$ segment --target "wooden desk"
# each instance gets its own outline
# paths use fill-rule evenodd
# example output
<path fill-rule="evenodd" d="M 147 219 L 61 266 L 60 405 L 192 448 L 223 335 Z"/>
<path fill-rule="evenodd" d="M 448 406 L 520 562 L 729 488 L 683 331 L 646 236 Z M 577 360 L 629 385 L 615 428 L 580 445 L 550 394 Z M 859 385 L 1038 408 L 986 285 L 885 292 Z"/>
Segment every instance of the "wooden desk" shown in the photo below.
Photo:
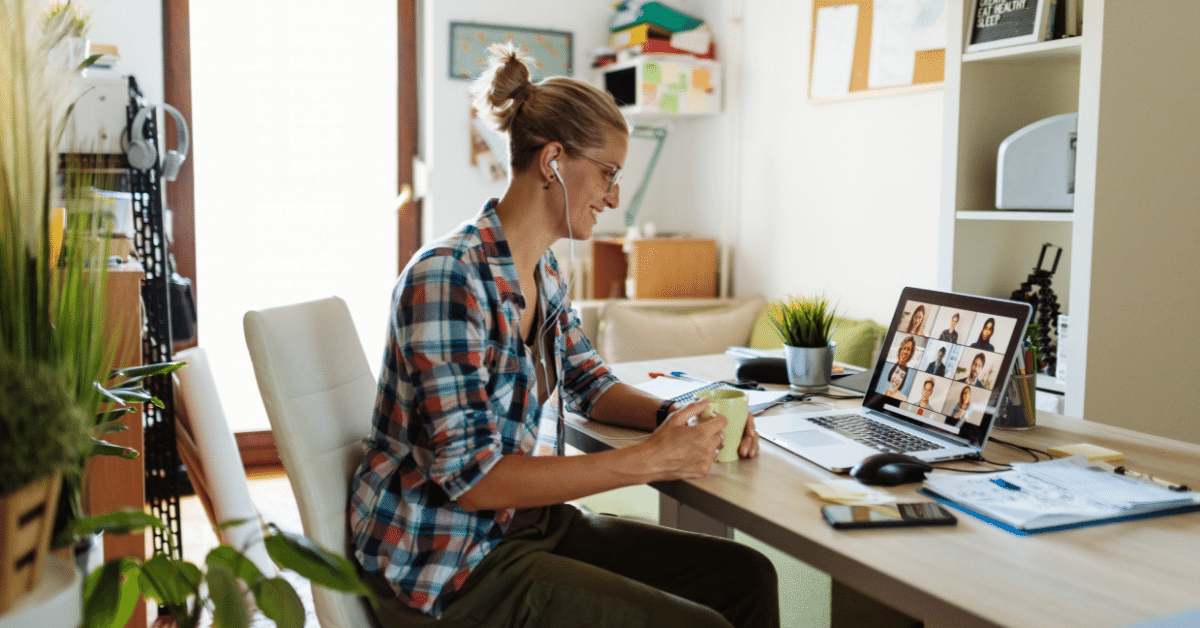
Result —
<path fill-rule="evenodd" d="M 834 475 L 763 440 L 759 459 L 716 464 L 706 479 L 655 484 L 657 490 L 683 504 L 684 519 L 700 520 L 706 532 L 728 525 L 760 539 L 876 599 L 924 621 L 925 627 L 1061 627 L 1124 628 L 1200 607 L 1200 512 L 1020 537 L 961 513 L 954 528 L 834 531 L 820 517 L 821 503 L 805 485 Z M 1037 427 L 1027 432 L 994 431 L 999 439 L 1038 447 L 1087 442 L 1122 451 L 1128 468 L 1200 487 L 1200 446 L 1040 412 Z M 695 377 L 715 380 L 731 377 L 734 363 L 730 356 L 716 355 L 615 365 L 613 369 L 624 381 L 635 384 L 646 380 L 649 371 L 683 370 Z M 601 436 L 630 436 L 638 433 L 569 416 L 567 441 L 585 452 L 630 445 L 637 441 L 605 439 Z M 990 442 L 984 454 L 991 460 L 1029 461 L 1027 454 Z M 900 498 L 923 499 L 911 485 L 890 490 Z"/>

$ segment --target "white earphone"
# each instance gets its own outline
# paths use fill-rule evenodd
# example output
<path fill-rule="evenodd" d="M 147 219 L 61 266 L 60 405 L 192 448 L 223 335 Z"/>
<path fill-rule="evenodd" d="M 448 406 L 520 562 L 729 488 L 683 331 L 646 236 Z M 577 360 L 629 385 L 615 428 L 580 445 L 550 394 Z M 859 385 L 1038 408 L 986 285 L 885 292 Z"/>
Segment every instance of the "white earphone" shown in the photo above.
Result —
<path fill-rule="evenodd" d="M 147 170 L 154 167 L 158 160 L 158 151 L 154 143 L 144 137 L 144 127 L 154 109 L 152 105 L 140 109 L 130 126 L 130 142 L 126 150 L 127 159 L 131 167 L 140 170 Z M 187 124 L 181 112 L 173 106 L 164 103 L 159 105 L 175 119 L 178 135 L 176 149 L 168 150 L 162 162 L 162 177 L 169 181 L 175 180 L 184 161 L 188 150 L 189 140 Z"/>

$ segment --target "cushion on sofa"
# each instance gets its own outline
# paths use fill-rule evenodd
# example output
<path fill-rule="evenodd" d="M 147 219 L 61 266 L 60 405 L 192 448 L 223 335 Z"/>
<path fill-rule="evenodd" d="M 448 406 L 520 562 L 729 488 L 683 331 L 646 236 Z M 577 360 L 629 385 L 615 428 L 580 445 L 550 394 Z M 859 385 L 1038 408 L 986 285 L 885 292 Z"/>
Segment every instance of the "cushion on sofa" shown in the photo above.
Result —
<path fill-rule="evenodd" d="M 731 346 L 747 346 L 753 324 L 767 302 L 761 297 L 752 297 L 723 308 L 682 314 L 654 311 L 639 307 L 636 300 L 615 300 L 606 305 L 602 316 L 596 344 L 597 349 L 605 360 L 613 363 L 708 354 L 721 353 Z"/>

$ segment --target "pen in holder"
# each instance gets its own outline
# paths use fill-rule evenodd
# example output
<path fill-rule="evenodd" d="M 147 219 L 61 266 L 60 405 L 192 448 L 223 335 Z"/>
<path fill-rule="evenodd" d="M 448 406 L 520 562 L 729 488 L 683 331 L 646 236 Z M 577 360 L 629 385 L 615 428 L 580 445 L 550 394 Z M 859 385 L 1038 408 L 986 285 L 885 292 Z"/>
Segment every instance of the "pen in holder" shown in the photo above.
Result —
<path fill-rule="evenodd" d="M 994 420 L 994 427 L 1003 429 L 1024 430 L 1035 427 L 1036 421 L 1035 395 L 1036 391 L 1036 372 L 1025 374 L 1012 374 L 1006 393 L 1001 400 L 999 409 Z"/>

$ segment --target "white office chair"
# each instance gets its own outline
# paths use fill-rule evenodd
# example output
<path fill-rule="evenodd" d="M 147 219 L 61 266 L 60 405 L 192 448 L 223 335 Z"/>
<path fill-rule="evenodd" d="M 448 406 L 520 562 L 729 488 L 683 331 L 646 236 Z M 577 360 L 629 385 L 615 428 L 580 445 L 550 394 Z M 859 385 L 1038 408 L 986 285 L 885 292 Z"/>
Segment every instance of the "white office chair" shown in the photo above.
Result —
<path fill-rule="evenodd" d="M 369 433 L 377 383 L 367 361 L 349 311 L 343 299 L 332 298 L 249 312 L 244 316 L 244 329 L 259 388 L 282 461 L 298 502 L 304 534 L 324 547 L 349 557 L 348 507 L 351 476 L 362 459 L 361 440 Z M 322 628 L 364 628 L 377 625 L 365 598 L 313 586 L 315 612 Z"/>
<path fill-rule="evenodd" d="M 186 466 L 194 487 L 214 525 L 230 521 L 245 520 L 241 524 L 221 529 L 218 534 L 222 542 L 240 550 L 268 577 L 275 577 L 279 572 L 262 544 L 263 531 L 258 511 L 250 496 L 248 483 L 235 440 L 226 419 L 204 348 L 194 347 L 175 354 L 174 360 L 188 362 L 186 366 L 173 374 L 177 404 L 179 452 Z"/>

